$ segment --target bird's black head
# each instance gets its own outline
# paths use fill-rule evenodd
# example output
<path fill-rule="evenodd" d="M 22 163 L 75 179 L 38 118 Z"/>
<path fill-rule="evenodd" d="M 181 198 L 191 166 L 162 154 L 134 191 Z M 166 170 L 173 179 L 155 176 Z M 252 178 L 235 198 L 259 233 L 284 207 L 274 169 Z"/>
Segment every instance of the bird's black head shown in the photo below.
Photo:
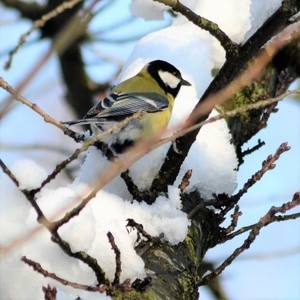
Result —
<path fill-rule="evenodd" d="M 182 85 L 190 86 L 191 84 L 187 81 L 183 79 L 179 70 L 171 64 L 165 61 L 160 60 L 156 60 L 149 63 L 147 69 L 150 74 L 158 83 L 165 92 L 169 93 L 175 98 L 177 95 Z"/>

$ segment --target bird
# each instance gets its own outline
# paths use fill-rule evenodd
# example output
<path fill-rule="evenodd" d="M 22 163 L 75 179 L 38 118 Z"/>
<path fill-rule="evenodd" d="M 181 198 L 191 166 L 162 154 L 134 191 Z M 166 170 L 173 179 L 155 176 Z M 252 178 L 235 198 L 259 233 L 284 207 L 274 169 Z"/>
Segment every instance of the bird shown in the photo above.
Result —
<path fill-rule="evenodd" d="M 107 136 L 100 140 L 105 146 L 103 150 L 107 157 L 116 157 L 123 153 L 137 142 L 142 139 L 161 135 L 168 125 L 171 117 L 175 99 L 179 91 L 182 86 L 192 86 L 189 82 L 183 78 L 179 70 L 171 64 L 162 60 L 155 60 L 148 63 L 134 76 L 124 81 L 113 87 L 107 96 L 88 111 L 82 119 L 62 123 L 71 126 L 77 124 L 86 125 L 90 125 L 92 130 L 96 134 L 105 131 L 128 118 L 136 113 L 141 112 L 141 117 L 133 118 L 128 123 Z"/>

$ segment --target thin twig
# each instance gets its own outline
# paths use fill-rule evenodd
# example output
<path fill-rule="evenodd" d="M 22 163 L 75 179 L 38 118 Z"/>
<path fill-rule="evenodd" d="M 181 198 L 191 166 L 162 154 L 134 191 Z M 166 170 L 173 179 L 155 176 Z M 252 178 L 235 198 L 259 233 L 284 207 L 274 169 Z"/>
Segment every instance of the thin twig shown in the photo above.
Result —
<path fill-rule="evenodd" d="M 261 229 L 271 223 L 277 213 L 284 213 L 300 204 L 300 191 L 294 194 L 292 201 L 285 203 L 279 207 L 272 206 L 268 211 L 251 230 L 247 238 L 241 246 L 235 249 L 233 253 L 217 268 L 211 273 L 202 278 L 200 285 L 205 285 L 213 279 L 220 275 L 239 255 L 251 246 L 251 245 L 259 234 Z"/>
<path fill-rule="evenodd" d="M 144 237 L 148 240 L 150 241 L 154 238 L 146 232 L 143 227 L 143 225 L 136 222 L 135 221 L 134 219 L 127 219 L 127 221 L 126 229 L 127 227 L 131 228 L 136 229 L 138 233 Z"/>
<path fill-rule="evenodd" d="M 218 207 L 225 206 L 225 209 L 221 210 L 220 216 L 223 217 L 227 214 L 248 190 L 258 181 L 259 181 L 266 172 L 275 168 L 275 162 L 280 156 L 283 153 L 290 150 L 290 148 L 286 143 L 282 143 L 276 151 L 274 155 L 269 155 L 263 163 L 261 169 L 251 176 L 244 185 L 238 192 L 238 193 L 221 201 L 218 199 L 206 200 L 205 203 L 206 206 L 212 205 Z"/>
<path fill-rule="evenodd" d="M 249 111 L 265 107 L 273 103 L 279 102 L 280 101 L 284 99 L 285 97 L 296 94 L 300 94 L 300 89 L 295 89 L 297 90 L 287 91 L 281 95 L 274 98 L 265 99 L 258 102 L 245 105 L 226 112 L 223 112 L 216 116 L 210 118 L 197 124 L 190 126 L 179 131 L 175 133 L 171 136 L 167 138 L 161 139 L 157 146 L 155 146 L 155 148 L 164 144 L 174 141 L 178 138 L 183 136 L 187 134 L 204 126 L 204 125 L 212 123 L 216 121 L 224 119 L 224 118 L 233 117 L 239 114 L 242 114 Z"/>
<path fill-rule="evenodd" d="M 63 124 L 50 116 L 43 111 L 38 105 L 28 100 L 21 95 L 15 90 L 1 77 L 0 78 L 0 86 L 13 96 L 16 100 L 24 104 L 30 108 L 38 114 L 44 119 L 44 121 L 53 125 L 63 131 L 64 134 L 67 135 L 72 138 L 76 141 L 81 141 L 85 138 L 84 137 L 77 134 L 71 130 Z"/>
<path fill-rule="evenodd" d="M 108 232 L 107 235 L 109 241 L 115 254 L 115 257 L 116 267 L 114 279 L 112 283 L 114 285 L 118 285 L 120 282 L 120 276 L 122 271 L 121 266 L 121 253 L 118 247 L 115 242 L 114 237 L 111 232 Z"/>
<path fill-rule="evenodd" d="M 236 205 L 234 211 L 235 212 L 231 215 L 232 221 L 231 219 L 231 224 L 225 229 L 225 233 L 228 234 L 230 233 L 236 228 L 239 216 L 243 215 L 242 214 L 240 210 L 239 211 L 239 207 L 240 206 Z"/>
<path fill-rule="evenodd" d="M 248 231 L 253 229 L 256 225 L 257 224 L 253 224 L 251 225 L 245 226 L 226 236 L 224 240 L 224 242 L 232 239 L 239 235 L 240 235 Z M 274 216 L 274 217 L 267 225 L 271 223 L 285 221 L 290 220 L 294 220 L 298 218 L 300 218 L 300 213 L 296 213 L 294 214 L 284 215 Z"/>
<path fill-rule="evenodd" d="M 188 187 L 190 183 L 189 181 L 192 175 L 192 169 L 188 169 L 183 177 L 181 182 L 178 187 L 182 193 L 187 187 Z"/>
<path fill-rule="evenodd" d="M 4 162 L 3 163 L 2 159 L 0 159 L 0 165 L 4 173 L 8 175 L 9 178 L 14 182 L 17 187 L 19 187 L 20 183 L 19 185 L 19 182 L 12 172 L 11 172 Z"/>
<path fill-rule="evenodd" d="M 260 140 L 259 138 L 257 143 L 254 147 L 246 149 L 246 150 L 241 153 L 241 155 L 243 158 L 248 155 L 256 151 L 261 148 L 261 147 L 265 145 L 265 142 Z"/>
<path fill-rule="evenodd" d="M 163 139 L 156 143 L 152 142 L 156 139 L 151 139 L 143 141 L 139 143 L 131 149 L 124 154 L 123 157 L 117 160 L 107 169 L 103 173 L 98 180 L 94 184 L 87 196 L 83 199 L 81 203 L 69 212 L 60 220 L 56 222 L 53 226 L 57 228 L 68 222 L 70 218 L 79 214 L 89 201 L 94 198 L 99 189 L 100 189 L 108 182 L 113 178 L 120 174 L 128 169 L 128 167 L 141 157 L 150 151 L 171 140 L 175 140 L 179 136 L 185 135 L 185 132 L 179 132 L 181 133 L 176 133 L 169 139 Z M 283 95 L 274 99 L 265 100 L 260 102 L 260 106 L 267 105 L 271 101 L 278 101 L 284 98 L 285 96 L 299 92 L 299 90 L 287 92 Z M 35 228 L 30 234 L 29 232 L 27 238 L 23 238 L 22 241 L 15 241 L 10 245 L 4 248 L 6 252 L 10 250 L 15 245 L 19 245 L 28 239 L 36 230 Z M 213 117 L 197 125 L 200 127 L 206 124 L 216 121 L 216 120 L 224 118 L 225 115 Z M 231 111 L 231 115 L 239 112 L 239 109 Z M 56 216 L 62 213 L 61 209 L 54 214 Z M 72 203 L 68 205 L 69 209 L 73 203 Z M 189 130 L 194 130 L 194 127 Z M 212 205 L 215 203 L 211 203 Z"/>
<path fill-rule="evenodd" d="M 57 175 L 69 164 L 73 161 L 78 158 L 79 154 L 84 150 L 81 151 L 82 148 L 79 148 L 75 150 L 75 151 L 71 156 L 64 160 L 55 167 L 55 168 L 47 177 L 41 184 L 39 187 L 31 191 L 31 192 L 35 194 L 39 192 L 44 186 L 53 180 L 54 180 Z"/>
<path fill-rule="evenodd" d="M 244 185 L 239 191 L 238 193 L 231 197 L 230 201 L 230 205 L 227 206 L 221 213 L 222 216 L 225 216 L 228 211 L 232 209 L 232 208 L 241 198 L 255 183 L 261 179 L 266 172 L 275 168 L 275 163 L 283 153 L 290 150 L 290 145 L 289 147 L 287 143 L 282 143 L 278 148 L 275 153 L 274 155 L 269 155 L 266 160 L 262 162 L 262 168 L 253 175 L 247 181 Z"/>
<path fill-rule="evenodd" d="M 76 4 L 82 1 L 83 0 L 72 0 L 68 1 L 62 1 L 64 2 L 53 9 L 53 10 L 43 15 L 40 19 L 35 21 L 30 29 L 26 32 L 20 36 L 18 43 L 14 49 L 9 53 L 9 58 L 4 67 L 5 69 L 9 69 L 11 65 L 13 57 L 21 47 L 26 41 L 30 34 L 31 34 L 36 30 L 39 28 L 43 27 L 48 21 L 56 17 L 63 12 L 68 9 L 69 9 L 73 8 Z"/>
<path fill-rule="evenodd" d="M 14 175 L 9 169 L 4 162 L 0 158 L 0 165 L 2 169 L 9 177 L 15 184 L 26 198 L 28 201 L 32 206 L 36 212 L 37 214 L 38 222 L 43 225 L 48 229 L 50 230 L 51 226 L 51 222 L 49 222 L 42 211 L 38 205 L 34 196 L 34 194 L 32 194 L 26 190 L 22 189 L 20 189 L 19 184 L 20 186 L 19 182 Z"/>
<path fill-rule="evenodd" d="M 30 266 L 37 272 L 41 274 L 45 277 L 51 278 L 52 279 L 60 283 L 65 286 L 71 286 L 72 288 L 79 289 L 92 292 L 98 292 L 102 293 L 106 291 L 107 287 L 105 286 L 92 286 L 76 283 L 62 278 L 58 276 L 54 273 L 49 272 L 43 268 L 40 264 L 30 259 L 29 259 L 25 256 L 24 255 L 21 259 L 23 262 Z"/>

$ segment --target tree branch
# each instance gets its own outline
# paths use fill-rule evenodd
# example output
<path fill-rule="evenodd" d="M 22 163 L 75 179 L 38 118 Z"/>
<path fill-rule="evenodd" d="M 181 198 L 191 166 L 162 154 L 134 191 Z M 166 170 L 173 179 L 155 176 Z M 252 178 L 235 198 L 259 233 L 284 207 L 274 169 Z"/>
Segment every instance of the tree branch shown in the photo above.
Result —
<path fill-rule="evenodd" d="M 227 60 L 215 78 L 199 101 L 188 120 L 187 125 L 194 125 L 206 119 L 213 108 L 227 100 L 244 87 L 256 80 L 262 73 L 264 69 L 274 56 L 276 52 L 287 44 L 300 33 L 300 21 L 284 29 L 275 39 L 271 40 L 250 65 L 247 70 L 243 72 L 240 76 L 236 76 L 244 67 L 250 58 L 253 58 L 254 54 L 263 46 L 264 41 L 257 42 L 257 44 L 249 44 L 249 48 L 247 54 L 241 52 L 236 58 Z M 159 172 L 153 182 L 150 191 L 167 192 L 167 186 L 174 183 L 183 162 L 188 153 L 190 148 L 196 139 L 200 129 L 197 129 L 189 134 L 181 137 L 176 142 L 178 151 L 174 151 L 173 147 L 170 147 L 164 162 Z M 281 18 L 286 20 L 293 15 L 294 10 L 290 9 L 289 13 L 279 10 Z M 266 28 L 266 35 L 271 37 L 269 32 Z M 278 28 L 274 26 L 273 35 Z M 263 25 L 259 34 L 263 32 L 264 27 Z"/>
<path fill-rule="evenodd" d="M 284 213 L 300 204 L 300 191 L 294 194 L 292 201 L 285 203 L 279 207 L 272 206 L 269 210 L 259 221 L 251 230 L 247 238 L 241 246 L 235 249 L 233 253 L 216 269 L 211 273 L 202 278 L 200 285 L 205 285 L 213 279 L 220 275 L 239 255 L 251 246 L 251 245 L 259 234 L 261 229 L 271 223 L 277 213 Z"/>
<path fill-rule="evenodd" d="M 64 134 L 70 137 L 76 141 L 81 141 L 85 138 L 84 137 L 77 134 L 60 122 L 56 120 L 47 114 L 36 104 L 28 100 L 21 95 L 15 90 L 1 77 L 0 78 L 0 86 L 13 96 L 16 100 L 24 104 L 30 108 L 38 114 L 44 119 L 44 121 L 53 125 L 63 131 Z"/>
<path fill-rule="evenodd" d="M 291 147 L 286 143 L 282 143 L 278 148 L 275 153 L 274 155 L 269 155 L 266 160 L 262 162 L 262 168 L 251 177 L 244 185 L 242 189 L 240 189 L 238 193 L 231 197 L 230 205 L 225 208 L 221 213 L 224 217 L 226 213 L 232 209 L 234 205 L 238 202 L 245 193 L 247 193 L 248 189 L 252 187 L 256 182 L 260 180 L 267 171 L 274 169 L 276 165 L 275 163 L 284 152 L 289 151 Z"/>
<path fill-rule="evenodd" d="M 106 291 L 106 286 L 92 286 L 76 283 L 62 278 L 58 276 L 54 273 L 49 272 L 43 268 L 40 264 L 32 260 L 27 258 L 26 256 L 22 256 L 21 261 L 32 267 L 35 271 L 41 274 L 45 277 L 51 278 L 52 279 L 60 283 L 65 286 L 69 286 L 76 289 L 79 289 L 92 292 L 97 292 L 102 293 Z"/>
<path fill-rule="evenodd" d="M 121 253 L 118 247 L 115 242 L 114 237 L 111 232 L 108 232 L 107 235 L 109 241 L 115 254 L 115 257 L 116 267 L 114 279 L 112 284 L 114 285 L 118 285 L 120 282 L 120 277 L 122 269 L 121 268 Z"/>
<path fill-rule="evenodd" d="M 212 205 L 216 207 L 226 207 L 220 212 L 220 216 L 223 218 L 238 202 L 241 198 L 256 182 L 260 180 L 266 172 L 275 168 L 275 163 L 279 158 L 281 154 L 285 152 L 291 150 L 287 143 L 282 143 L 276 151 L 274 155 L 269 155 L 263 163 L 261 169 L 251 176 L 244 185 L 238 192 L 238 193 L 230 197 L 226 197 L 223 202 L 218 199 L 208 200 L 204 202 L 206 206 Z"/>
<path fill-rule="evenodd" d="M 269 223 L 280 222 L 290 220 L 294 220 L 300 218 L 300 213 L 294 213 L 294 214 L 274 216 L 272 220 L 271 221 L 265 225 L 271 224 Z M 248 231 L 253 229 L 257 224 L 253 224 L 251 225 L 245 226 L 226 236 L 224 242 L 232 239 L 239 235 L 240 235 Z"/>
<path fill-rule="evenodd" d="M 234 56 L 233 57 L 238 55 L 239 50 L 239 46 L 230 39 L 226 33 L 221 30 L 217 24 L 205 18 L 198 15 L 186 6 L 182 4 L 179 0 L 173 1 L 175 0 L 153 0 L 166 5 L 172 8 L 172 10 L 181 14 L 194 24 L 202 29 L 207 31 L 218 40 L 226 52 L 226 57 Z"/>

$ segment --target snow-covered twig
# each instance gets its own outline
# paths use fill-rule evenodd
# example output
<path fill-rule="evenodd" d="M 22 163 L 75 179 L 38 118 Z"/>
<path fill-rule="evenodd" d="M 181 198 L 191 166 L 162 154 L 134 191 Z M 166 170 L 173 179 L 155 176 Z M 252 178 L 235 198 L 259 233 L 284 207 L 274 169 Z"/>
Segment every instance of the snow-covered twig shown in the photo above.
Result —
<path fill-rule="evenodd" d="M 223 47 L 226 52 L 226 56 L 236 56 L 239 50 L 239 46 L 231 40 L 227 34 L 220 29 L 219 25 L 203 17 L 198 15 L 186 6 L 182 4 L 179 0 L 175 1 L 165 0 L 153 0 L 159 2 L 168 6 L 172 8 L 172 10 L 181 14 L 194 24 L 202 29 L 207 31 L 219 41 Z"/>

